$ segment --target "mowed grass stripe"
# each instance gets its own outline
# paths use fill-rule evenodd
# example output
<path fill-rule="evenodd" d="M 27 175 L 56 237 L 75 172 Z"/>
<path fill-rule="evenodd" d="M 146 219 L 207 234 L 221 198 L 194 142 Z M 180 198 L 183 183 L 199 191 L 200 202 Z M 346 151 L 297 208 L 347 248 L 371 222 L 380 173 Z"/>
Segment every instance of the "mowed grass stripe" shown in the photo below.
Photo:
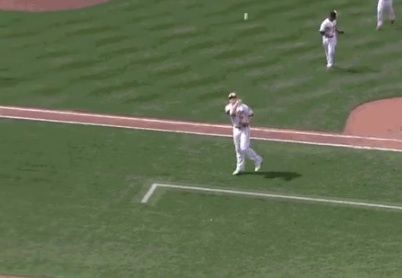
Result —
<path fill-rule="evenodd" d="M 313 59 L 311 60 L 315 60 L 319 59 L 322 54 L 316 54 L 319 53 L 316 48 L 315 50 L 314 47 L 312 51 L 308 52 L 305 50 L 309 47 L 307 46 L 304 50 L 305 55 L 304 53 L 303 59 L 308 58 L 308 60 Z M 327 92 L 323 94 L 323 90 L 316 91 L 316 94 L 313 89 L 311 92 L 300 94 L 299 95 L 306 99 L 316 98 L 317 96 L 324 95 L 331 92 L 327 90 Z M 339 84 L 339 82 L 336 82 L 337 86 L 342 85 L 346 85 L 350 82 L 358 83 L 370 80 L 374 79 L 373 78 L 372 76 L 368 76 L 360 79 L 352 78 L 348 79 L 344 79 L 342 82 L 346 84 Z M 297 96 L 296 98 L 291 92 L 287 93 L 287 97 L 285 102 L 288 103 L 289 99 L 294 98 L 294 102 L 298 100 Z M 294 83 L 295 87 L 300 86 L 299 82 L 291 82 L 294 80 L 290 78 L 291 79 L 286 79 L 285 79 L 283 84 L 287 84 L 287 80 L 289 80 L 290 83 Z M 292 89 L 293 86 L 285 86 L 285 89 Z M 277 88 L 279 87 L 283 87 L 281 85 L 277 84 L 273 86 Z M 379 53 L 385 50 L 378 49 Z M 384 68 L 387 67 L 386 63 L 385 65 L 384 63 Z M 352 68 L 350 72 L 353 72 L 353 68 Z M 342 44 L 340 44 L 339 47 L 342 47 Z M 381 76 L 377 77 L 380 78 L 384 78 Z M 398 63 L 393 64 L 397 66 Z M 278 81 L 274 83 L 276 83 L 281 82 L 279 81 Z M 361 70 L 365 70 L 363 67 Z M 303 77 L 302 79 L 299 80 L 303 80 Z M 322 49 L 317 49 L 320 50 Z M 358 68 L 357 71 L 359 70 Z"/>
<path fill-rule="evenodd" d="M 0 173 L 2 178 L 1 216 L 7 225 L 0 230 L 2 250 L 0 254 L 2 272 L 28 274 L 32 276 L 101 277 L 130 277 L 133 272 L 145 277 L 159 276 L 163 267 L 165 276 L 182 277 L 204 276 L 251 276 L 266 277 L 268 272 L 274 276 L 311 277 L 312 268 L 316 277 L 340 276 L 357 277 L 372 273 L 372 277 L 381 277 L 385 271 L 398 278 L 401 248 L 399 242 L 402 227 L 397 214 L 378 211 L 352 210 L 347 208 L 289 204 L 285 202 L 267 202 L 238 198 L 228 198 L 182 193 L 183 198 L 178 198 L 176 193 L 167 193 L 159 199 L 156 206 L 143 207 L 138 202 L 145 192 L 144 186 L 156 180 L 187 184 L 208 184 L 246 190 L 268 191 L 280 194 L 296 194 L 332 196 L 400 203 L 401 155 L 270 143 L 255 146 L 267 157 L 266 173 L 235 178 L 231 177 L 233 144 L 229 141 L 196 136 L 149 133 L 100 128 L 7 121 L 2 121 L 2 149 Z M 39 247 L 41 251 L 41 261 L 36 258 Z M 87 209 L 87 205 L 99 210 Z"/>
<path fill-rule="evenodd" d="M 111 34 L 108 34 L 104 37 L 95 39 L 95 45 L 96 47 L 113 46 L 115 49 L 115 47 L 120 45 L 124 45 L 126 40 L 128 40 L 131 38 L 126 34 L 122 34 L 116 33 L 116 35 L 112 36 L 109 35 Z"/>
<path fill-rule="evenodd" d="M 185 71 L 183 69 L 179 69 L 173 68 L 174 70 L 172 72 L 173 75 L 176 76 L 181 73 Z M 224 55 L 228 55 L 228 59 L 229 58 L 233 57 L 229 54 L 231 53 L 223 53 L 222 56 L 223 58 L 227 57 Z M 201 78 L 198 82 L 201 82 L 202 79 Z M 296 81 L 294 82 L 293 83 L 299 83 Z M 196 80 L 193 82 L 197 82 L 198 81 Z M 217 56 L 218 58 L 221 56 Z M 205 85 L 209 85 L 208 83 Z M 286 87 L 290 87 L 292 86 L 288 86 Z M 291 84 L 293 82 L 290 82 Z M 192 83 L 191 81 L 190 84 Z M 235 52 L 234 54 L 236 54 Z M 277 87 L 279 87 L 278 85 Z M 252 67 L 252 64 L 251 65 Z"/>
<path fill-rule="evenodd" d="M 5 104 L 42 105 L 42 95 L 49 94 L 48 102 L 68 109 L 78 107 L 101 112 L 121 112 L 163 117 L 173 115 L 180 118 L 199 120 L 227 120 L 208 111 L 219 111 L 224 92 L 233 89 L 244 95 L 259 116 L 255 120 L 258 124 L 300 128 L 329 129 L 339 129 L 350 108 L 370 99 L 389 95 L 391 90 L 397 91 L 400 81 L 393 72 L 398 72 L 400 62 L 397 49 L 401 42 L 396 36 L 398 31 L 388 26 L 384 33 L 374 32 L 375 16 L 375 5 L 346 1 L 324 1 L 312 0 L 308 6 L 302 0 L 284 0 L 279 2 L 224 0 L 217 3 L 191 1 L 170 3 L 155 1 L 149 3 L 127 0 L 122 0 L 92 9 L 58 14 L 36 15 L 5 15 L 5 22 L 13 23 L 13 31 L 20 33 L 27 30 L 34 35 L 6 40 L 3 45 L 5 53 L 13 54 L 13 59 L 5 58 L 2 63 L 7 73 L 0 85 L 5 90 L 0 96 Z M 323 70 L 325 63 L 321 40 L 317 30 L 321 21 L 332 7 L 340 11 L 339 24 L 348 33 L 339 40 L 337 62 L 341 69 L 329 74 Z M 149 103 L 149 97 L 162 91 L 163 108 Z M 321 106 L 329 108 L 330 113 L 319 112 L 310 101 L 325 103 Z M 202 106 L 195 109 L 189 109 L 198 98 L 203 100 Z M 134 99 L 144 99 L 149 105 L 135 105 Z M 243 21 L 243 12 L 249 12 L 249 20 Z M 51 85 L 44 86 L 44 94 L 36 82 Z M 0 34 L 12 34 L 6 29 L 0 29 Z M 93 93 L 97 96 L 95 100 L 89 100 Z M 393 83 L 395 87 L 383 85 Z"/>
<path fill-rule="evenodd" d="M 158 76 L 163 75 L 167 75 L 168 77 L 172 74 L 172 77 L 176 77 L 182 73 L 184 73 L 187 69 L 186 67 L 168 66 L 163 62 L 165 61 L 159 61 L 161 62 L 166 65 L 162 66 L 166 69 L 165 71 L 161 71 L 157 70 L 155 71 Z M 219 60 L 223 59 L 228 60 L 229 60 L 233 57 L 237 56 L 237 55 L 242 53 L 242 51 L 235 52 L 225 51 L 225 52 L 215 57 Z M 183 87 L 187 87 L 195 83 L 202 84 L 204 79 L 200 79 L 198 80 L 194 80 L 188 84 L 191 84 Z M 173 34 L 173 36 L 169 34 L 169 41 L 174 40 L 175 36 Z M 257 30 L 262 31 L 266 28 L 263 27 L 257 27 Z M 209 84 L 211 83 L 206 82 L 202 85 L 207 86 L 211 85 Z M 207 78 L 207 80 L 214 80 L 214 78 Z M 162 26 L 159 25 L 158 28 L 160 29 Z M 236 70 L 239 68 L 237 67 L 234 69 Z M 173 30 L 168 30 L 168 32 L 170 31 L 171 32 Z M 240 35 L 242 35 L 241 32 Z M 162 43 L 163 45 L 163 40 Z"/>

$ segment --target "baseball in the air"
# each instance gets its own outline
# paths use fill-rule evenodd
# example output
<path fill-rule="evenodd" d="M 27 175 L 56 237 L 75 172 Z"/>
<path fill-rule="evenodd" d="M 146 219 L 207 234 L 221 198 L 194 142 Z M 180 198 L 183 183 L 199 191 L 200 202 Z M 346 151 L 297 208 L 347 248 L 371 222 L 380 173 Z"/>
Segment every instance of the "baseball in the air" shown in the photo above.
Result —
<path fill-rule="evenodd" d="M 244 20 L 247 20 L 248 18 L 248 13 L 244 13 Z"/>

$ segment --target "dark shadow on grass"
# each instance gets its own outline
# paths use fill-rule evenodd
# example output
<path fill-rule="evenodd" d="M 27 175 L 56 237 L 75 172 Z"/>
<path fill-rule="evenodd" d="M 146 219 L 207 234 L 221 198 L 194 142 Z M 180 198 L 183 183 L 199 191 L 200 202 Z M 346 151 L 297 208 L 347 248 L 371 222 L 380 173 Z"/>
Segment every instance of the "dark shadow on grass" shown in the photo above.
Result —
<path fill-rule="evenodd" d="M 355 74 L 364 73 L 375 73 L 379 71 L 377 70 L 367 66 L 335 66 L 334 69 L 334 71 L 349 73 Z"/>
<path fill-rule="evenodd" d="M 261 171 L 259 172 L 245 172 L 241 174 L 244 175 L 250 175 L 263 176 L 264 178 L 271 179 L 282 179 L 286 181 L 290 181 L 294 179 L 302 176 L 301 174 L 294 172 L 290 172 L 270 171 Z"/>

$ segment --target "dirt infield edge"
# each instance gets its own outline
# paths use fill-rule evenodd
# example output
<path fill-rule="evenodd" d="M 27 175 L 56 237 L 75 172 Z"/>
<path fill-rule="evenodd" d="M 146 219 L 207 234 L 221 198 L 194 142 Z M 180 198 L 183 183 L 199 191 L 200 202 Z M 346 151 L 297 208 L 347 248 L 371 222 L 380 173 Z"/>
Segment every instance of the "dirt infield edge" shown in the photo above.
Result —
<path fill-rule="evenodd" d="M 33 12 L 51 12 L 67 10 L 73 10 L 80 9 L 106 3 L 111 0 L 0 0 L 0 10 L 7 11 Z"/>
<path fill-rule="evenodd" d="M 393 139 L 402 139 L 402 97 L 382 99 L 361 104 L 351 111 L 345 125 L 344 134 L 364 136 L 372 136 Z"/>

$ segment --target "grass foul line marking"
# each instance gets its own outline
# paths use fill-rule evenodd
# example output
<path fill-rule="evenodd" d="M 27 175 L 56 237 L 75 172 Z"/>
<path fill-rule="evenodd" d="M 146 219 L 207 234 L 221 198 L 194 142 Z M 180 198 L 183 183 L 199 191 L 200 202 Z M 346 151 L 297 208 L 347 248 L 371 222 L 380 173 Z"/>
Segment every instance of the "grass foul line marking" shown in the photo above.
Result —
<path fill-rule="evenodd" d="M 402 206 L 390 205 L 376 203 L 360 202 L 351 201 L 343 200 L 337 200 L 324 198 L 320 198 L 306 197 L 294 195 L 272 194 L 266 193 L 245 191 L 233 190 L 211 188 L 205 187 L 187 186 L 167 184 L 153 183 L 142 199 L 140 203 L 146 204 L 152 196 L 155 191 L 160 187 L 167 188 L 183 190 L 197 191 L 213 193 L 220 193 L 232 195 L 237 195 L 257 197 L 262 197 L 270 199 L 281 199 L 303 201 L 314 203 L 333 204 L 344 205 L 352 207 L 359 207 L 376 208 L 387 209 L 402 210 Z"/>

